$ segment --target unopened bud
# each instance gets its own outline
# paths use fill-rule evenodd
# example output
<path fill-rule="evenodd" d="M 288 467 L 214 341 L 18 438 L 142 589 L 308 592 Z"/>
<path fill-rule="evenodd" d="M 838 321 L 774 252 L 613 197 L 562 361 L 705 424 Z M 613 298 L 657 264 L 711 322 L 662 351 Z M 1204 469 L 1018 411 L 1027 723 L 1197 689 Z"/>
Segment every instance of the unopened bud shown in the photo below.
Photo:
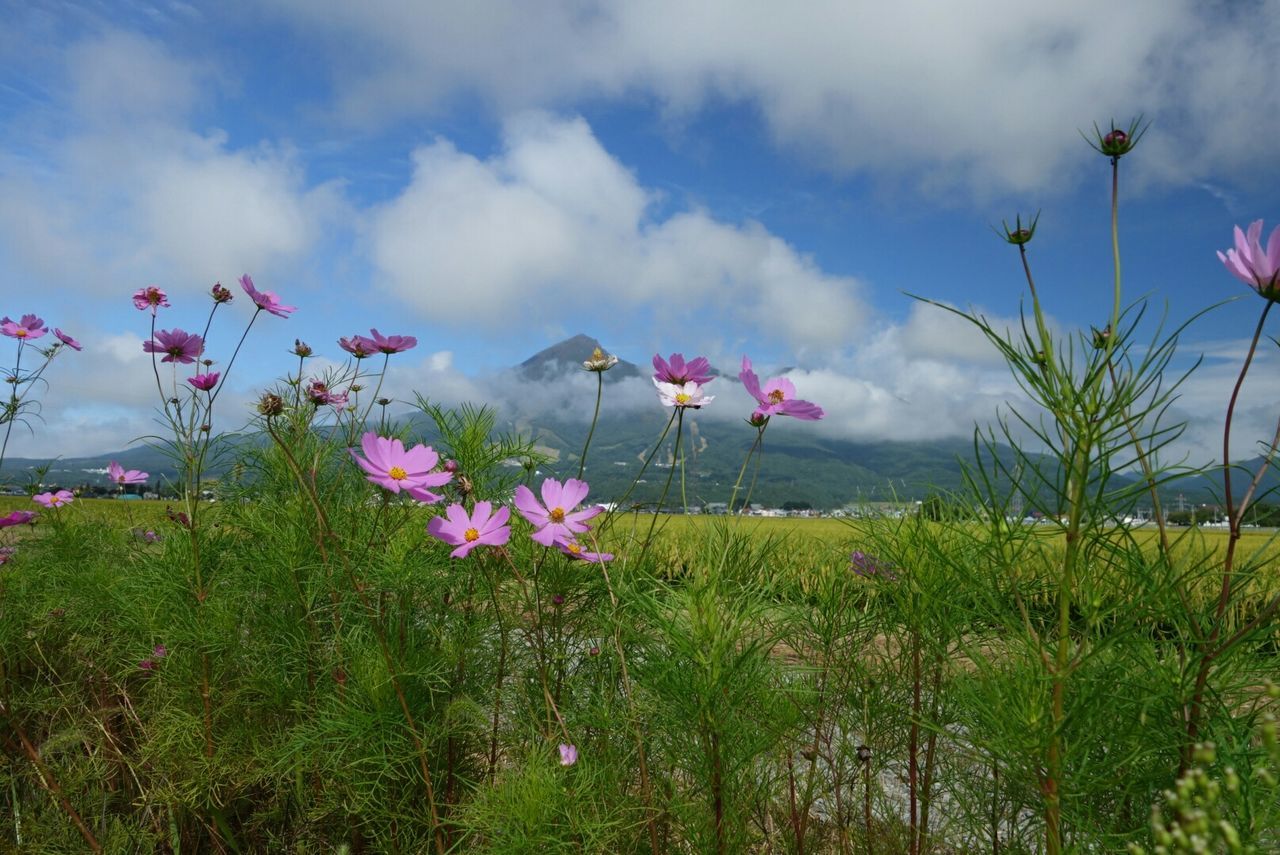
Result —
<path fill-rule="evenodd" d="M 215 283 L 211 290 L 211 295 L 214 301 L 219 304 L 233 301 L 233 295 L 231 291 L 223 286 L 219 283 Z"/>
<path fill-rule="evenodd" d="M 1101 350 L 1107 347 L 1112 334 L 1110 325 L 1108 325 L 1101 330 L 1095 329 L 1092 330 L 1092 338 L 1093 348 Z"/>
<path fill-rule="evenodd" d="M 299 357 L 303 358 L 310 357 L 313 353 L 313 349 L 308 345 L 299 339 L 295 339 L 295 346 L 290 352 Z"/>
<path fill-rule="evenodd" d="M 452 473 L 457 473 L 460 467 L 457 461 L 453 459 L 449 459 L 444 462 L 443 467 L 442 467 L 444 471 Z"/>
<path fill-rule="evenodd" d="M 389 405 L 392 401 L 391 399 L 384 397 L 376 399 L 376 403 L 380 406 L 384 408 Z"/>

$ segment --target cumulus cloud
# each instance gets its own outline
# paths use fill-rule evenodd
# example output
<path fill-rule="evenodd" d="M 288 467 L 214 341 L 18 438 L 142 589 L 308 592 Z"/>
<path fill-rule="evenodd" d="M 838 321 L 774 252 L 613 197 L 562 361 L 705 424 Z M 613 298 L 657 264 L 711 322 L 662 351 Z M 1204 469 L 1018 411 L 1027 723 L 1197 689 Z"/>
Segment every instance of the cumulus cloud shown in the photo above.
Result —
<path fill-rule="evenodd" d="M 984 193 L 1041 188 L 1059 182 L 1079 158 L 1078 128 L 1141 111 L 1161 124 L 1141 167 L 1153 177 L 1179 183 L 1225 172 L 1242 181 L 1255 169 L 1276 170 L 1267 141 L 1280 134 L 1279 93 L 1261 83 L 1280 73 L 1280 24 L 1266 0 L 1228 5 L 1179 0 L 1085 1 L 1069 4 L 1011 4 L 998 0 L 953 4 L 920 0 L 891 4 L 832 2 L 797 4 L 711 0 L 693 5 L 669 0 L 645 3 L 565 1 L 532 5 L 506 0 L 466 4 L 414 4 L 377 0 L 355 6 L 338 0 L 272 0 L 284 18 L 329 41 L 341 108 L 349 120 L 362 122 L 442 109 L 459 97 L 481 96 L 500 114 L 528 106 L 560 106 L 585 98 L 651 93 L 677 117 L 724 99 L 754 104 L 776 140 L 836 170 L 898 174 L 928 189 L 963 184 Z"/>
<path fill-rule="evenodd" d="M 460 151 L 444 139 L 415 151 L 413 177 L 407 189 L 375 214 L 369 229 L 370 250 L 384 286 L 427 316 L 490 330 L 553 320 L 571 307 L 576 316 L 605 318 L 621 310 L 654 312 L 659 325 L 684 328 L 696 317 L 702 327 L 724 319 L 801 350 L 836 346 L 860 329 L 869 315 L 853 279 L 825 274 L 813 261 L 756 223 L 737 225 L 717 221 L 704 211 L 682 211 L 663 219 L 653 213 L 654 195 L 601 146 L 584 120 L 523 113 L 507 124 L 503 152 L 485 161 Z"/>
<path fill-rule="evenodd" d="M 135 34 L 109 30 L 69 46 L 61 59 L 65 81 L 49 103 L 34 109 L 28 119 L 44 138 L 41 147 L 10 145 L 0 155 L 0 252 L 11 269 L 56 288 L 84 292 L 98 289 L 105 280 L 139 283 L 164 280 L 172 290 L 193 292 L 206 289 L 217 279 L 228 281 L 247 270 L 269 277 L 300 267 L 345 208 L 337 183 L 308 186 L 296 153 L 286 144 L 265 143 L 232 150 L 223 131 L 193 132 L 184 125 L 213 72 L 174 56 L 162 45 Z"/>

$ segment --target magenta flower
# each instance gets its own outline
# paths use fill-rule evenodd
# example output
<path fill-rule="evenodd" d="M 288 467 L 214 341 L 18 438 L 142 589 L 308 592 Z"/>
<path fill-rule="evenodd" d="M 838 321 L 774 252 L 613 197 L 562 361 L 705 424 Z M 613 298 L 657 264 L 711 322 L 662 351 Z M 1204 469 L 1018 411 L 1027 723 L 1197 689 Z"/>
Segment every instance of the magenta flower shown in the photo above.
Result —
<path fill-rule="evenodd" d="M 565 766 L 572 766 L 577 762 L 578 756 L 578 752 L 575 745 L 571 744 L 560 744 L 558 747 L 560 758 L 560 765 Z"/>
<path fill-rule="evenodd" d="M 417 342 L 416 337 L 395 335 L 389 336 L 384 336 L 374 327 L 369 338 L 359 337 L 365 341 L 372 344 L 375 350 L 387 354 L 391 354 L 403 352 L 416 346 Z"/>
<path fill-rule="evenodd" d="M 589 530 L 585 522 L 604 511 L 603 506 L 592 506 L 579 511 L 573 511 L 585 498 L 589 489 L 587 482 L 572 478 L 568 479 L 562 484 L 558 480 L 547 478 L 542 482 L 541 491 L 543 502 L 539 503 L 530 489 L 524 485 L 517 486 L 514 496 L 515 505 L 523 517 L 538 529 L 530 537 L 536 542 L 549 547 L 554 545 L 557 539 L 563 538 L 573 540 L 574 535 Z"/>
<path fill-rule="evenodd" d="M 0 547 L 0 565 L 7 563 L 16 551 L 15 547 L 10 546 L 6 547 Z"/>
<path fill-rule="evenodd" d="M 330 405 L 340 410 L 345 407 L 348 401 L 347 393 L 332 391 L 322 380 L 313 380 L 307 388 L 307 394 L 310 401 L 317 406 Z"/>
<path fill-rule="evenodd" d="M 149 543 L 154 543 L 158 542 L 162 539 L 154 530 L 148 529 L 142 533 L 142 539 Z"/>
<path fill-rule="evenodd" d="M 166 646 L 163 644 L 157 644 L 153 650 L 153 654 L 156 659 L 162 659 L 168 656 L 168 652 Z"/>
<path fill-rule="evenodd" d="M 788 379 L 780 377 L 771 379 L 761 388 L 759 379 L 752 369 L 751 361 L 744 355 L 739 378 L 748 392 L 756 399 L 759 405 L 752 414 L 753 420 L 774 415 L 786 415 L 802 420 L 817 420 L 823 418 L 825 414 L 822 408 L 810 402 L 797 399 L 795 387 Z"/>
<path fill-rule="evenodd" d="M 377 352 L 377 346 L 372 340 L 360 335 L 354 335 L 349 338 L 340 338 L 338 341 L 340 347 L 344 350 L 350 353 L 357 359 L 362 359 Z"/>
<path fill-rule="evenodd" d="M 188 383 L 198 390 L 205 391 L 211 391 L 216 385 L 220 376 L 219 371 L 205 374 L 199 374 L 187 379 Z"/>
<path fill-rule="evenodd" d="M 152 671 L 155 667 L 155 662 L 149 658 L 139 660 L 138 667 L 139 669 L 145 671 Z"/>
<path fill-rule="evenodd" d="M 891 581 L 896 581 L 897 577 L 889 568 L 874 557 L 859 550 L 852 553 L 850 557 L 850 569 L 856 575 L 865 577 L 882 576 Z"/>
<path fill-rule="evenodd" d="M 143 342 L 144 352 L 166 354 L 161 362 L 178 362 L 186 364 L 194 363 L 203 351 L 203 340 L 199 335 L 191 334 L 179 329 L 157 331 L 153 340 Z"/>
<path fill-rule="evenodd" d="M 44 336 L 48 330 L 44 325 L 43 320 L 33 314 L 27 314 L 22 316 L 21 320 L 16 322 L 6 317 L 0 323 L 0 334 L 20 339 L 35 339 Z"/>
<path fill-rule="evenodd" d="M 686 362 L 682 354 L 676 352 L 666 361 L 659 355 L 654 356 L 652 362 L 655 369 L 654 379 L 658 382 L 680 385 L 695 383 L 701 386 L 710 382 L 713 378 L 708 360 L 700 356 Z"/>
<path fill-rule="evenodd" d="M 1246 235 L 1237 225 L 1234 230 L 1235 247 L 1224 253 L 1220 251 L 1216 254 L 1231 273 L 1257 291 L 1260 295 L 1269 300 L 1280 300 L 1280 284 L 1277 280 L 1280 275 L 1280 226 L 1275 227 L 1268 239 L 1265 251 L 1260 242 L 1263 220 L 1257 220 L 1250 224 Z"/>
<path fill-rule="evenodd" d="M 583 549 L 580 543 L 574 539 L 568 538 L 562 538 L 555 542 L 560 551 L 571 559 L 600 564 L 613 560 L 614 555 L 610 553 L 593 552 Z"/>
<path fill-rule="evenodd" d="M 71 491 L 63 489 L 55 492 L 50 492 L 34 495 L 32 500 L 47 508 L 56 509 L 74 501 L 74 495 Z"/>
<path fill-rule="evenodd" d="M 137 470 L 124 470 L 122 466 L 116 461 L 110 461 L 108 468 L 108 476 L 110 480 L 120 485 L 145 483 L 148 477 L 148 473 Z"/>
<path fill-rule="evenodd" d="M 655 378 L 653 382 L 657 388 L 663 405 L 673 407 L 697 409 L 711 402 L 715 396 L 706 396 L 700 386 L 693 381 L 682 384 L 674 384 L 659 381 Z"/>
<path fill-rule="evenodd" d="M 472 515 L 468 516 L 462 505 L 457 503 L 451 504 L 446 510 L 447 517 L 438 516 L 429 521 L 427 532 L 434 537 L 457 547 L 450 556 L 463 559 L 473 548 L 484 545 L 499 546 L 508 542 L 510 536 L 509 509 L 503 505 L 491 513 L 492 506 L 488 501 L 476 502 Z"/>
<path fill-rule="evenodd" d="M 36 512 L 30 511 L 17 510 L 12 512 L 7 515 L 0 518 L 0 529 L 30 523 L 37 517 Z"/>
<path fill-rule="evenodd" d="M 148 286 L 135 292 L 132 299 L 136 308 L 142 310 L 151 309 L 153 316 L 157 313 L 159 307 L 169 307 L 166 292 L 155 286 Z"/>
<path fill-rule="evenodd" d="M 82 347 L 81 343 L 58 328 L 54 328 L 54 333 L 55 337 L 68 346 L 77 351 L 81 351 Z"/>
<path fill-rule="evenodd" d="M 239 280 L 242 287 L 251 300 L 257 305 L 259 310 L 264 310 L 274 315 L 285 318 L 297 308 L 296 306 L 289 306 L 281 304 L 278 297 L 274 292 L 257 290 L 250 276 L 246 273 Z"/>
<path fill-rule="evenodd" d="M 354 448 L 349 450 L 355 460 L 367 473 L 367 480 L 394 493 L 399 493 L 403 488 L 419 501 L 430 502 L 439 501 L 442 497 L 428 492 L 425 488 L 442 486 L 452 479 L 452 473 L 432 471 L 439 461 L 439 457 L 432 447 L 420 444 L 406 451 L 402 442 L 395 438 L 384 438 L 371 431 L 362 436 L 362 447 L 365 456 L 361 457 Z"/>

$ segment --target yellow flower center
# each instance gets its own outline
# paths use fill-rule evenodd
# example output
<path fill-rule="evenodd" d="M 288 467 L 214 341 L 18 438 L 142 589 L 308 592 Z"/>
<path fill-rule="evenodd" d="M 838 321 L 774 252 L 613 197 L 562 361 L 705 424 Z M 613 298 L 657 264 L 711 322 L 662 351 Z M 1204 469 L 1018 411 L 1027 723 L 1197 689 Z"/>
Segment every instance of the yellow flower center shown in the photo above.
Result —
<path fill-rule="evenodd" d="M 19 338 L 24 338 L 28 335 L 28 331 L 26 329 L 19 327 L 16 331 L 15 335 Z"/>
<path fill-rule="evenodd" d="M 392 466 L 388 472 L 388 476 L 392 479 L 398 481 L 403 480 L 407 478 L 407 472 L 402 468 L 398 466 Z"/>
<path fill-rule="evenodd" d="M 566 544 L 566 548 L 572 553 L 576 555 L 581 553 L 581 546 L 575 542 L 571 542 Z"/>
<path fill-rule="evenodd" d="M 468 542 L 473 542 L 479 539 L 480 535 L 477 529 L 473 528 L 468 528 L 464 534 L 464 539 Z"/>
<path fill-rule="evenodd" d="M 692 396 L 686 393 L 682 392 L 675 395 L 675 400 L 677 404 L 682 405 L 688 404 L 691 399 L 692 401 Z"/>
<path fill-rule="evenodd" d="M 785 397 L 783 390 L 774 390 L 768 395 L 769 401 L 773 404 L 778 404 L 782 403 Z"/>
<path fill-rule="evenodd" d="M 565 518 L 565 512 L 561 507 L 557 507 L 550 510 L 549 515 L 550 520 L 555 523 L 562 523 Z"/>

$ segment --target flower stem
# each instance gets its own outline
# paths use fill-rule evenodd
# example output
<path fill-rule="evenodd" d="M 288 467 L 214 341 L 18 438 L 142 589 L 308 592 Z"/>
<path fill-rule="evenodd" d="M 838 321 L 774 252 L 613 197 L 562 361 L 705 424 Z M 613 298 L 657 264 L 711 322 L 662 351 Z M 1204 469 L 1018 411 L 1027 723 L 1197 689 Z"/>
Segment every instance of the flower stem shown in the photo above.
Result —
<path fill-rule="evenodd" d="M 677 431 L 674 443 L 672 464 L 661 495 L 655 508 L 650 527 L 641 551 L 641 557 L 645 554 L 650 544 L 660 515 L 670 488 L 675 471 L 676 462 L 681 450 L 683 417 L 684 407 L 677 407 L 675 414 L 677 422 Z"/>
<path fill-rule="evenodd" d="M 577 478 L 581 479 L 585 470 L 585 463 L 588 449 L 589 449 L 595 428 L 598 421 L 602 396 L 603 372 L 596 371 L 598 382 L 597 395 L 593 417 L 586 439 L 580 459 L 580 465 Z"/>

